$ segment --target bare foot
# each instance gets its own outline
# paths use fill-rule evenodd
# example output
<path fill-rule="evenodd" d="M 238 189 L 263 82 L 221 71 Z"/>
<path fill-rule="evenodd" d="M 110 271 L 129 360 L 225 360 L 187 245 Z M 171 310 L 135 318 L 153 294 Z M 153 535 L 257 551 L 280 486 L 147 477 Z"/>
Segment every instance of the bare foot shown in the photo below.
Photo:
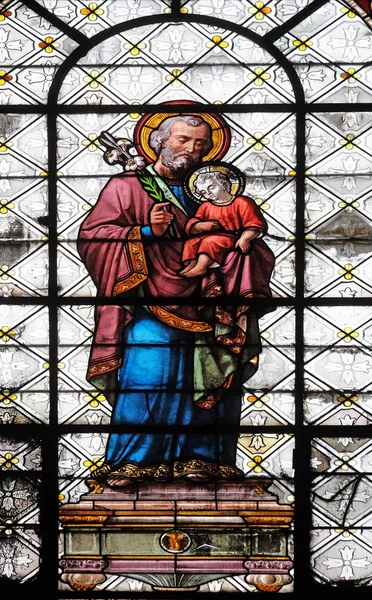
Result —
<path fill-rule="evenodd" d="M 115 474 L 117 475 L 110 475 L 107 479 L 107 484 L 111 487 L 124 487 L 135 484 L 135 481 L 132 479 L 119 474 Z"/>
<path fill-rule="evenodd" d="M 190 260 L 190 261 L 185 268 L 179 271 L 180 276 L 181 275 L 184 275 L 190 270 L 197 264 L 197 260 L 195 258 L 194 260 Z"/>
<path fill-rule="evenodd" d="M 192 482 L 193 483 L 206 483 L 211 481 L 212 479 L 208 474 L 198 473 L 190 473 L 184 476 L 184 478 L 188 481 Z"/>
<path fill-rule="evenodd" d="M 197 264 L 197 265 L 186 272 L 182 274 L 186 277 L 196 277 L 204 275 L 207 271 L 207 268 L 203 265 L 201 265 Z"/>

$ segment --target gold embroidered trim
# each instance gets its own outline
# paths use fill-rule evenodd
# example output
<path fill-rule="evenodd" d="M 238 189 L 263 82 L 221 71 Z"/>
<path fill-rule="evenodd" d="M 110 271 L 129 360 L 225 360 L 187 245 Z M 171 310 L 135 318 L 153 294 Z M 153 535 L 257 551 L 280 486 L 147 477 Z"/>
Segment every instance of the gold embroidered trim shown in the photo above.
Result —
<path fill-rule="evenodd" d="M 131 289 L 146 280 L 148 276 L 148 272 L 145 255 L 141 238 L 140 226 L 134 226 L 129 232 L 127 237 L 129 254 L 133 271 L 134 272 L 116 283 L 113 289 L 113 297 Z"/>
<path fill-rule="evenodd" d="M 234 324 L 234 317 L 225 310 L 220 306 L 216 306 L 215 311 L 215 316 L 217 320 L 221 323 L 229 326 L 233 326 Z"/>
<path fill-rule="evenodd" d="M 216 337 L 217 341 L 226 346 L 234 353 L 239 354 L 242 350 L 246 340 L 246 336 L 244 332 L 240 329 L 238 329 L 235 337 L 228 335 L 223 335 Z"/>
<path fill-rule="evenodd" d="M 203 332 L 212 331 L 212 327 L 206 323 L 202 321 L 194 321 L 182 318 L 174 314 L 170 311 L 159 306 L 149 306 L 150 311 L 161 321 L 170 326 L 174 327 L 178 329 L 185 330 L 193 332 Z"/>
<path fill-rule="evenodd" d="M 110 476 L 115 478 L 117 476 L 130 478 L 139 481 L 158 480 L 163 481 L 171 478 L 171 469 L 168 465 L 164 464 L 155 465 L 144 467 L 129 463 L 123 464 L 123 466 L 111 471 Z"/>
<path fill-rule="evenodd" d="M 91 365 L 88 370 L 88 379 L 92 378 L 91 377 L 107 373 L 117 369 L 120 367 L 122 360 L 121 358 L 112 358 L 114 359 L 107 360 Z"/>
<path fill-rule="evenodd" d="M 218 479 L 222 478 L 225 479 L 234 479 L 243 477 L 244 475 L 242 471 L 236 467 L 225 465 L 219 465 L 214 463 L 210 463 L 197 459 L 190 459 L 192 460 L 181 462 L 174 462 L 174 477 L 179 478 L 191 473 L 196 473 L 205 474 Z"/>
<path fill-rule="evenodd" d="M 222 397 L 225 389 L 229 388 L 231 384 L 234 375 L 234 371 L 228 375 L 228 376 L 220 388 L 217 389 L 210 392 L 204 397 L 194 403 L 199 407 L 207 410 L 213 407 Z"/>
<path fill-rule="evenodd" d="M 228 465 L 220 465 L 197 459 L 192 459 L 187 461 L 178 461 L 174 463 L 173 468 L 167 464 L 162 464 L 147 466 L 140 466 L 130 463 L 126 463 L 117 469 L 113 470 L 110 465 L 106 463 L 94 471 L 87 481 L 90 486 L 98 486 L 106 480 L 115 484 L 115 478 L 130 478 L 137 482 L 150 481 L 165 481 L 170 479 L 183 477 L 189 474 L 201 473 L 217 479 L 234 479 L 244 477 L 243 473 L 239 468 Z"/>

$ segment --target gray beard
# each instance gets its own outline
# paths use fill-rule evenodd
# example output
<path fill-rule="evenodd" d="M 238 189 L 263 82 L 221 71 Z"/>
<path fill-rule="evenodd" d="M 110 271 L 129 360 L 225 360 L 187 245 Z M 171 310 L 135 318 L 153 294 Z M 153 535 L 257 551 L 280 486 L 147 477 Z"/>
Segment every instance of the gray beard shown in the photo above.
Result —
<path fill-rule="evenodd" d="M 175 172 L 179 173 L 181 172 L 185 172 L 191 167 L 195 165 L 199 160 L 200 156 L 195 154 L 191 154 L 185 158 L 184 152 L 175 153 L 171 150 L 169 146 L 164 146 L 161 151 L 160 155 L 162 160 L 163 165 Z"/>

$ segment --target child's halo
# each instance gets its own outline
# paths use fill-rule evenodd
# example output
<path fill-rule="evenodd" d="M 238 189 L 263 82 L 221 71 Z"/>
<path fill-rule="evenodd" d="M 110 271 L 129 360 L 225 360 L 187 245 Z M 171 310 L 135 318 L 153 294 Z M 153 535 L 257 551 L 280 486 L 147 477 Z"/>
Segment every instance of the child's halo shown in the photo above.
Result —
<path fill-rule="evenodd" d="M 230 180 L 231 186 L 231 195 L 235 197 L 243 193 L 245 186 L 245 179 L 242 172 L 232 164 L 220 161 L 216 162 L 212 162 L 205 163 L 187 174 L 184 181 L 184 192 L 198 204 L 209 200 L 199 193 L 195 186 L 195 181 L 200 174 L 203 174 L 219 172 L 225 175 Z"/>

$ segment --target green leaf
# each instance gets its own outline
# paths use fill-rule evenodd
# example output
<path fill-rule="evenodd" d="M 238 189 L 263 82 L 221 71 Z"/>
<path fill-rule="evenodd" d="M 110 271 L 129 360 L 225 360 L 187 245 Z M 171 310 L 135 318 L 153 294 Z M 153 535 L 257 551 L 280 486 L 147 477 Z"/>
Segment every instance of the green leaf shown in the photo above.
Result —
<path fill-rule="evenodd" d="M 158 185 L 154 177 L 150 174 L 145 173 L 141 170 L 137 170 L 136 173 L 138 179 L 142 187 L 154 201 L 160 203 L 165 201 L 165 199 L 162 191 Z M 170 236 L 174 238 L 176 235 L 174 228 L 171 224 L 168 229 Z"/>

